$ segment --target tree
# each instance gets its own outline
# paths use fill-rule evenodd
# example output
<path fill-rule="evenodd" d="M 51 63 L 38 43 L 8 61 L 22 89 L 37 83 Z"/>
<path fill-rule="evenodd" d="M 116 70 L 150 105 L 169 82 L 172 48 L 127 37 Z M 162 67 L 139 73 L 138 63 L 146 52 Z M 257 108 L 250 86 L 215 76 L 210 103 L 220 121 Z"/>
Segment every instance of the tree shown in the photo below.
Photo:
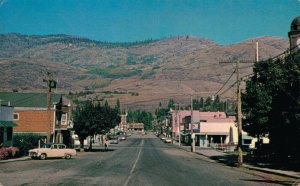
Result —
<path fill-rule="evenodd" d="M 92 135 L 91 132 L 92 134 L 91 128 L 93 128 L 92 125 L 92 120 L 91 118 L 93 105 L 92 104 L 90 101 L 87 101 L 82 104 L 84 105 L 78 105 L 75 110 L 73 116 L 74 114 L 74 129 L 79 138 L 81 148 L 83 148 L 84 141 L 87 137 Z"/>
<path fill-rule="evenodd" d="M 246 92 L 243 96 L 243 110 L 245 118 L 243 128 L 253 136 L 262 136 L 269 135 L 271 148 L 276 155 L 278 159 L 288 159 L 287 157 L 300 160 L 299 143 L 300 145 L 300 62 L 299 53 L 298 57 L 294 56 L 288 56 L 282 59 L 262 61 L 254 65 L 254 76 L 246 82 Z"/>
<path fill-rule="evenodd" d="M 168 109 L 172 108 L 173 110 L 175 108 L 174 104 L 174 100 L 172 99 L 170 99 L 168 103 Z"/>
<path fill-rule="evenodd" d="M 212 102 L 212 98 L 211 97 L 207 97 L 204 104 L 204 111 L 210 111 L 211 109 Z"/>
<path fill-rule="evenodd" d="M 118 113 L 121 114 L 121 108 L 120 101 L 121 100 L 117 99 L 115 108 Z"/>
<path fill-rule="evenodd" d="M 214 111 L 220 111 L 221 109 L 221 103 L 219 95 L 218 94 L 213 102 L 212 109 Z"/>
<path fill-rule="evenodd" d="M 153 117 L 151 113 L 150 112 L 138 110 L 134 111 L 129 110 L 128 113 L 127 118 L 129 123 L 130 122 L 136 122 L 143 123 L 144 125 L 145 130 L 150 130 L 154 127 L 152 125 L 153 119 Z"/>
<path fill-rule="evenodd" d="M 204 107 L 204 100 L 201 96 L 200 103 L 200 107 L 202 111 Z"/>
<path fill-rule="evenodd" d="M 74 112 L 74 129 L 76 134 L 78 135 L 81 147 L 82 149 L 83 147 L 83 143 L 85 139 L 89 136 L 93 137 L 96 134 L 104 134 L 106 133 L 112 128 L 119 124 L 121 119 L 116 109 L 111 109 L 107 103 L 103 108 L 100 104 L 94 105 L 89 101 L 85 101 L 82 105 L 78 105 L 75 111 Z M 91 143 L 90 144 L 90 148 L 92 148 Z"/>

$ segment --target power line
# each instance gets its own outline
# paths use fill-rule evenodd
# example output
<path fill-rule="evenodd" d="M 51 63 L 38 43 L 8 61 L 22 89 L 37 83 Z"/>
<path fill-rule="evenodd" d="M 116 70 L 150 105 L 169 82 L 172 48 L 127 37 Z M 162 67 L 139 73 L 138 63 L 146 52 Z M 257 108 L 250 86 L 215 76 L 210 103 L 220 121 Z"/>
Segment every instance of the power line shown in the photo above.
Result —
<path fill-rule="evenodd" d="M 222 86 L 215 94 L 216 96 L 218 94 L 229 81 L 233 75 L 236 71 L 235 69 L 227 80 Z"/>
<path fill-rule="evenodd" d="M 227 92 L 239 82 L 241 81 L 237 81 L 235 82 L 229 87 L 221 93 L 218 95 L 222 95 L 226 93 Z"/>

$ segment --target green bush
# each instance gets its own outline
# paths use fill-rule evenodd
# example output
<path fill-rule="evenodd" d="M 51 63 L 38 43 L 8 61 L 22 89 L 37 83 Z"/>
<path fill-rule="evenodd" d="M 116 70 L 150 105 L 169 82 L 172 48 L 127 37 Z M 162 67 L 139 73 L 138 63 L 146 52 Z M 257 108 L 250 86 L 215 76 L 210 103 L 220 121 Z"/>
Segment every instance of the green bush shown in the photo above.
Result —
<path fill-rule="evenodd" d="M 42 140 L 46 137 L 36 134 L 32 134 L 27 133 L 23 134 L 15 134 L 14 137 L 14 145 L 12 145 L 19 148 L 19 150 L 20 156 L 24 156 L 28 155 L 28 151 L 33 148 L 36 148 L 38 145 L 38 141 L 41 140 Z"/>

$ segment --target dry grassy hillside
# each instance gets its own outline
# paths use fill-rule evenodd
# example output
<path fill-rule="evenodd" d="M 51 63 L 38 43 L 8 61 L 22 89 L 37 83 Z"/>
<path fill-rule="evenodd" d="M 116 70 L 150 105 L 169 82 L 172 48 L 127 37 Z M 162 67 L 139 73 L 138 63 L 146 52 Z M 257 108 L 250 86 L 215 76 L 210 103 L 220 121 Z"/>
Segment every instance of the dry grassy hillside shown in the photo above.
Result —
<path fill-rule="evenodd" d="M 134 43 L 109 43 L 94 41 L 84 38 L 62 35 L 40 36 L 29 36 L 17 34 L 0 35 L 0 70 L 1 74 L 0 85 L 1 90 L 10 91 L 14 90 L 23 91 L 46 91 L 46 86 L 43 82 L 47 71 L 54 72 L 54 79 L 58 80 L 58 87 L 57 91 L 65 93 L 92 90 L 93 94 L 85 95 L 81 99 L 107 100 L 113 103 L 119 98 L 123 107 L 152 109 L 157 107 L 159 102 L 166 102 L 171 98 L 183 103 L 189 101 L 190 94 L 196 97 L 206 97 L 214 94 L 228 78 L 234 70 L 234 64 L 223 64 L 219 62 L 235 59 L 242 61 L 255 61 L 255 42 L 259 41 L 259 59 L 266 59 L 277 55 L 285 51 L 288 47 L 288 39 L 273 37 L 261 37 L 226 46 L 217 44 L 208 39 L 191 36 L 180 36 Z M 243 63 L 241 71 L 242 76 L 252 73 L 252 63 Z M 232 97 L 235 89 L 232 89 L 221 97 Z M 229 85 L 236 81 L 233 76 Z"/>

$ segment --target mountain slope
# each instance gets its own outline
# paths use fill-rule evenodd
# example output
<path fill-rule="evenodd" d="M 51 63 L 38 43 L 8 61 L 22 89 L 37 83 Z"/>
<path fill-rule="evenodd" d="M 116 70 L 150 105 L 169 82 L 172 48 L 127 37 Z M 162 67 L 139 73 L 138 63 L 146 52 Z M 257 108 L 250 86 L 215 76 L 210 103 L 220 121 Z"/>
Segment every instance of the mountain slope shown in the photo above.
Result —
<path fill-rule="evenodd" d="M 288 47 L 288 39 L 273 37 L 261 37 L 226 46 L 218 44 L 208 39 L 191 36 L 180 36 L 134 43 L 106 43 L 73 36 L 61 35 L 39 36 L 31 36 L 16 34 L 5 34 L 0 36 L 0 71 L 2 75 L 0 82 L 0 89 L 9 91 L 13 89 L 21 91 L 46 91 L 46 85 L 43 81 L 48 70 L 54 73 L 54 79 L 58 80 L 58 91 L 63 93 L 91 90 L 96 93 L 87 96 L 83 99 L 87 98 L 102 100 L 107 99 L 114 103 L 118 97 L 125 107 L 157 107 L 159 101 L 168 100 L 172 97 L 180 102 L 185 102 L 189 101 L 189 95 L 206 97 L 215 93 L 229 77 L 235 68 L 234 64 L 221 64 L 220 62 L 235 59 L 243 61 L 255 61 L 255 42 L 259 41 L 259 59 L 266 59 L 277 55 L 285 51 Z M 241 76 L 250 74 L 252 70 L 252 64 L 242 64 Z M 234 88 L 222 97 L 233 97 Z M 104 91 L 114 91 L 120 94 L 109 95 L 102 93 Z M 235 81 L 234 77 L 229 81 L 229 85 Z"/>

